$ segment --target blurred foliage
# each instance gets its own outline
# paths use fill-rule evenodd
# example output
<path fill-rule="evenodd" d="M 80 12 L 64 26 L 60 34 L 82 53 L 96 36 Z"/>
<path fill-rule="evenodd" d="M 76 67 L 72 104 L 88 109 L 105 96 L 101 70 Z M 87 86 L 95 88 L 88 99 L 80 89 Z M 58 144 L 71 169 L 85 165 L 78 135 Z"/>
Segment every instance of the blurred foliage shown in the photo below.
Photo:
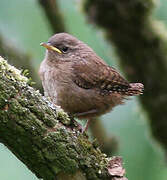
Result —
<path fill-rule="evenodd" d="M 165 157 L 160 146 L 152 138 L 150 134 L 149 126 L 146 119 L 144 111 L 140 109 L 135 98 L 130 101 L 126 102 L 126 105 L 117 107 L 113 112 L 103 116 L 103 123 L 108 133 L 116 135 L 119 141 L 119 152 L 115 155 L 119 155 L 123 157 L 128 178 L 134 180 L 167 180 L 167 168 L 165 162 Z M 38 1 L 31 0 L 27 1 L 15 0 L 6 0 L 0 2 L 0 32 L 15 46 L 16 46 L 23 51 L 27 52 L 38 61 L 33 62 L 36 69 L 37 69 L 44 56 L 44 49 L 39 46 L 40 42 L 46 41 L 51 35 L 50 27 L 44 13 L 38 4 Z M 74 35 L 88 44 L 108 63 L 118 68 L 114 51 L 103 39 L 103 33 L 91 25 L 87 23 L 84 15 L 82 11 L 80 0 L 59 0 L 61 11 L 65 19 L 65 24 L 68 32 Z M 0 179 L 7 180 L 29 180 L 29 179 L 33 180 L 37 179 L 17 158 L 2 145 L 0 145 Z M 166 0 L 156 1 L 157 7 L 153 13 L 157 20 L 161 20 L 165 23 L 167 23 L 167 5 Z"/>

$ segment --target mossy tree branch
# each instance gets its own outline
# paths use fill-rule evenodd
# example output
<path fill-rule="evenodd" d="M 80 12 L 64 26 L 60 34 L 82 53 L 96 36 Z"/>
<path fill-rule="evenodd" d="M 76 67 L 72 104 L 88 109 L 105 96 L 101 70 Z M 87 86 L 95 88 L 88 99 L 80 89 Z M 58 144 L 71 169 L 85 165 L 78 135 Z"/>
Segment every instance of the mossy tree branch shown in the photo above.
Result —
<path fill-rule="evenodd" d="M 149 117 L 153 135 L 154 135 L 157 140 L 162 143 L 167 151 L 167 135 L 166 131 L 167 127 L 167 86 L 166 82 L 167 72 L 167 40 L 166 31 L 163 30 L 163 26 L 162 24 L 152 20 L 150 16 L 153 6 L 153 0 L 126 0 L 128 1 L 122 0 L 113 1 L 103 0 L 85 0 L 85 9 L 88 14 L 89 18 L 95 23 L 104 29 L 106 33 L 106 37 L 110 42 L 114 43 L 116 49 L 120 58 L 120 63 L 122 66 L 124 71 L 130 80 L 136 82 L 134 81 L 142 82 L 145 86 L 144 95 L 140 97 L 140 100 Z"/>
<path fill-rule="evenodd" d="M 117 179 L 120 180 L 125 180 L 124 175 L 125 171 L 122 167 L 121 159 L 117 157 L 112 158 L 107 158 L 105 154 L 102 154 L 98 147 L 93 144 L 91 144 L 86 135 L 80 133 L 75 124 L 62 109 L 53 105 L 42 97 L 39 92 L 36 91 L 28 85 L 28 79 L 20 74 L 20 71 L 8 64 L 4 59 L 0 58 L 0 141 L 4 144 L 38 177 L 47 180 L 59 180 L 63 179 L 72 180 L 100 179 L 113 180 Z"/>

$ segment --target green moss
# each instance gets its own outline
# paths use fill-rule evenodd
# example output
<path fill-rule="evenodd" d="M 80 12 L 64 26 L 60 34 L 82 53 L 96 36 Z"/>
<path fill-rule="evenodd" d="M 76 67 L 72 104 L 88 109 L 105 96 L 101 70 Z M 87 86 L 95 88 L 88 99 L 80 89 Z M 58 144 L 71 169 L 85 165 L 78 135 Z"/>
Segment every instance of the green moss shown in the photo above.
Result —
<path fill-rule="evenodd" d="M 57 106 L 57 119 L 61 121 L 59 122 L 61 122 L 65 125 L 69 125 L 71 123 L 71 119 L 69 118 L 68 114 L 63 111 L 60 107 L 58 108 Z"/>
<path fill-rule="evenodd" d="M 1 56 L 0 59 L 0 73 L 6 76 L 7 78 L 16 82 L 17 81 L 27 83 L 28 79 L 27 77 L 21 75 L 21 71 L 17 69 L 13 66 L 9 65 L 6 60 L 4 60 Z"/>
<path fill-rule="evenodd" d="M 56 170 L 59 169 L 63 169 L 64 172 L 67 172 L 71 174 L 75 172 L 78 168 L 78 163 L 75 159 L 77 158 L 75 157 L 74 159 L 74 151 L 71 158 L 71 151 L 68 147 L 71 142 L 70 140 L 68 143 L 67 139 L 67 135 L 69 134 L 63 133 L 62 134 L 63 129 L 62 131 L 51 132 L 43 139 L 43 143 L 46 144 L 50 143 L 50 146 L 45 147 L 43 150 L 45 156 L 51 163 L 52 161 L 52 166 L 54 163 L 56 167 L 57 166 Z M 55 150 L 56 148 L 56 152 L 55 154 Z M 77 153 L 76 154 L 77 156 Z"/>

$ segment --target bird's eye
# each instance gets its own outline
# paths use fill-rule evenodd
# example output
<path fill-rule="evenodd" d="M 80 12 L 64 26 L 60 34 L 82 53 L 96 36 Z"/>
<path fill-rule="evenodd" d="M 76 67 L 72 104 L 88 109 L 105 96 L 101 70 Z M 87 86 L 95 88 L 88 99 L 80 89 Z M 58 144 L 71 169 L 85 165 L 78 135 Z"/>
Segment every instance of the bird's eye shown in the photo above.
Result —
<path fill-rule="evenodd" d="M 67 52 L 69 48 L 67 46 L 63 46 L 65 47 L 62 47 L 62 50 L 65 54 Z"/>

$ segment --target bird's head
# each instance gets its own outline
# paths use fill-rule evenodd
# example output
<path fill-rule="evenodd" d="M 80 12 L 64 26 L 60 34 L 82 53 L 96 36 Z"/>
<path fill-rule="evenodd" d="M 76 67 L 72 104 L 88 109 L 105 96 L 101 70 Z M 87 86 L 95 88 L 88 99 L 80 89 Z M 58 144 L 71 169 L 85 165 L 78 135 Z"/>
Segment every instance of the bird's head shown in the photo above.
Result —
<path fill-rule="evenodd" d="M 47 60 L 52 61 L 71 61 L 78 60 L 76 59 L 85 55 L 89 52 L 92 51 L 88 46 L 76 38 L 71 35 L 70 35 L 67 33 L 59 33 L 54 35 L 47 41 L 49 42 L 39 44 L 47 49 L 46 56 Z"/>

